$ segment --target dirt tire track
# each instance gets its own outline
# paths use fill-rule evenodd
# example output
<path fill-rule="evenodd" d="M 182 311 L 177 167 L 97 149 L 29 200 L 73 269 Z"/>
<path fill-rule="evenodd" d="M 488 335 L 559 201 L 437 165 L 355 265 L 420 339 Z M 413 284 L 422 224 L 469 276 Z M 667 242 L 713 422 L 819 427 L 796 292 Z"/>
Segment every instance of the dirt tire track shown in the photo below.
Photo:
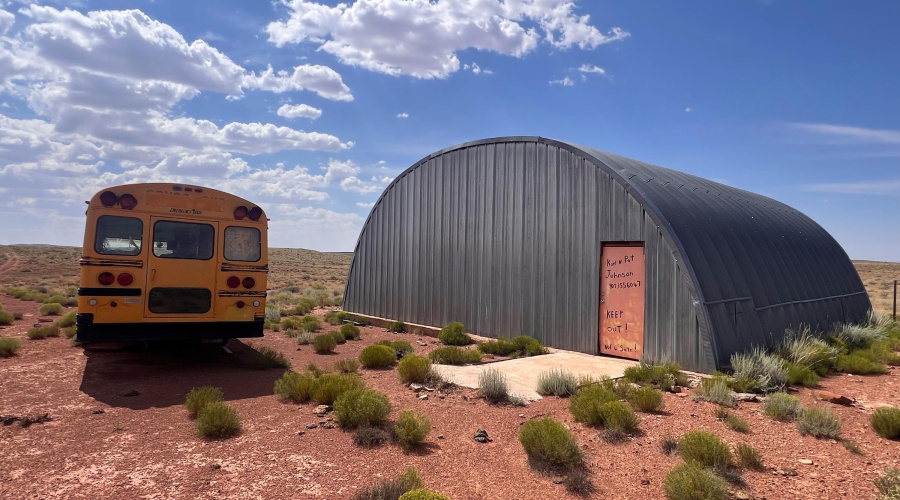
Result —
<path fill-rule="evenodd" d="M 18 268 L 20 261 L 18 254 L 14 253 L 6 253 L 7 258 L 6 262 L 0 265 L 0 274 L 15 270 Z"/>

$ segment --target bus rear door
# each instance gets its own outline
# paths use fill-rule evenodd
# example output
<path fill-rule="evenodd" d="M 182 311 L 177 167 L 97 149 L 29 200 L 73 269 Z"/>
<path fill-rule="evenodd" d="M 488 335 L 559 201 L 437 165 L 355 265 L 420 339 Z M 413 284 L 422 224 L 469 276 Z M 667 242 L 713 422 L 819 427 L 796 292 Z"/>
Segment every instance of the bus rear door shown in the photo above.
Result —
<path fill-rule="evenodd" d="M 183 220 L 151 216 L 152 246 L 148 253 L 147 282 L 147 298 L 144 313 L 145 318 L 211 318 L 215 316 L 216 255 L 215 246 L 218 224 L 212 221 Z"/>

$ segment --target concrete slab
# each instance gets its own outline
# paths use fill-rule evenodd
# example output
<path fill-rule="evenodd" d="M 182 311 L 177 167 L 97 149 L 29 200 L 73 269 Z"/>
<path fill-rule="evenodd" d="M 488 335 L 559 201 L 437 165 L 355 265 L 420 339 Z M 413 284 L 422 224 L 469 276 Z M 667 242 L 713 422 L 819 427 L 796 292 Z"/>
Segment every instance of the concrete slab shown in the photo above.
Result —
<path fill-rule="evenodd" d="M 434 365 L 436 370 L 448 381 L 460 386 L 478 389 L 478 377 L 482 371 L 490 367 L 498 369 L 506 376 L 510 393 L 518 395 L 530 401 L 540 400 L 541 396 L 536 391 L 538 377 L 540 373 L 556 368 L 568 370 L 576 376 L 587 375 L 597 378 L 604 376 L 617 379 L 622 376 L 626 367 L 638 365 L 638 361 L 592 355 L 574 352 L 553 350 L 550 354 L 495 362 L 477 365 L 462 366 Z"/>

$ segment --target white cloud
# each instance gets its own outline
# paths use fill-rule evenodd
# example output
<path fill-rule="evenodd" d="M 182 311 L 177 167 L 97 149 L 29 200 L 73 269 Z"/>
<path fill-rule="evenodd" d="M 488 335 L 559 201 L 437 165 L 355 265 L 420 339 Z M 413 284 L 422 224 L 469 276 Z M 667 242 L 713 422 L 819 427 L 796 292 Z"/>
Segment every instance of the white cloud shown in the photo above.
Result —
<path fill-rule="evenodd" d="M 690 107 L 686 107 L 684 110 L 685 113 L 690 113 L 692 110 L 692 108 Z"/>
<path fill-rule="evenodd" d="M 295 118 L 299 117 L 308 118 L 314 120 L 320 117 L 323 114 L 321 110 L 305 104 L 294 105 L 284 104 L 277 111 L 277 115 L 288 118 Z"/>
<path fill-rule="evenodd" d="M 0 9 L 0 36 L 5 35 L 9 30 L 15 22 L 15 15 L 7 11 Z"/>
<path fill-rule="evenodd" d="M 467 64 L 463 64 L 463 70 L 467 71 L 470 70 L 475 74 L 483 74 L 488 75 L 493 74 L 493 70 L 481 68 L 477 63 L 472 63 L 471 65 Z"/>
<path fill-rule="evenodd" d="M 900 196 L 900 179 L 896 180 L 887 180 L 839 183 L 833 183 L 815 184 L 804 186 L 804 189 L 808 191 L 834 193 L 868 195 L 877 195 Z"/>
<path fill-rule="evenodd" d="M 594 73 L 604 75 L 607 73 L 603 68 L 598 67 L 598 66 L 585 63 L 580 66 L 577 70 L 583 73 Z"/>
<path fill-rule="evenodd" d="M 560 85 L 565 87 L 574 85 L 574 81 L 570 78 L 567 76 L 562 79 L 549 81 L 550 86 L 551 85 Z"/>
<path fill-rule="evenodd" d="M 351 176 L 341 181 L 340 186 L 344 191 L 353 192 L 364 194 L 379 192 L 383 190 L 381 186 L 363 181 L 355 176 Z"/>
<path fill-rule="evenodd" d="M 313 43 L 321 50 L 332 54 L 344 63 L 391 75 L 408 75 L 418 78 L 444 78 L 460 69 L 457 52 L 468 49 L 484 50 L 519 58 L 533 51 L 542 40 L 553 47 L 564 49 L 576 46 L 582 49 L 589 49 L 628 37 L 629 33 L 617 27 L 604 34 L 591 24 L 588 15 L 576 15 L 574 2 L 570 0 L 505 1 L 495 0 L 443 0 L 435 3 L 425 0 L 358 0 L 352 4 L 340 3 L 334 7 L 306 0 L 282 0 L 290 9 L 287 19 L 270 23 L 266 28 L 270 41 L 280 47 L 290 43 Z"/>
<path fill-rule="evenodd" d="M 354 97 L 347 86 L 343 83 L 342 78 L 338 73 L 329 67 L 318 65 L 301 65 L 294 68 L 294 73 L 289 75 L 286 71 L 274 72 L 270 65 L 265 72 L 257 74 L 244 75 L 243 85 L 248 88 L 255 88 L 278 93 L 290 91 L 310 90 L 315 92 L 323 98 L 340 101 L 353 101 Z"/>
<path fill-rule="evenodd" d="M 409 117 L 409 114 L 405 112 L 404 112 L 397 114 L 397 118 L 399 118 L 404 119 Z"/>
<path fill-rule="evenodd" d="M 900 130 L 880 129 L 874 129 L 851 126 L 827 124 L 823 123 L 791 123 L 787 125 L 793 129 L 825 137 L 834 142 L 845 143 L 866 143 L 889 144 L 900 144 Z"/>
<path fill-rule="evenodd" d="M 363 208 L 370 208 L 374 207 L 375 203 L 376 202 L 367 202 L 369 203 L 363 202 L 356 202 L 356 206 Z"/>
<path fill-rule="evenodd" d="M 306 206 L 301 207 L 291 204 L 279 204 L 267 210 L 267 215 L 272 219 L 269 223 L 270 245 L 275 247 L 310 248 L 310 235 L 327 235 L 327 238 L 318 238 L 317 249 L 324 251 L 352 251 L 357 241 L 361 229 L 365 220 L 363 216 L 353 213 L 342 213 L 320 208 Z"/>

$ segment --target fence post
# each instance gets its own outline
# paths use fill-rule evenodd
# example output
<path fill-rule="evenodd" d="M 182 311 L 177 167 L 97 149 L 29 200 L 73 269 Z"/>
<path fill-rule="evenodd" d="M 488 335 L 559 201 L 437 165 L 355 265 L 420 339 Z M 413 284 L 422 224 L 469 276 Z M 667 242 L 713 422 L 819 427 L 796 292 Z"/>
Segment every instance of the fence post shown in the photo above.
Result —
<path fill-rule="evenodd" d="M 893 305 L 893 320 L 896 321 L 897 317 L 897 298 L 898 280 L 894 280 L 894 284 Z"/>

